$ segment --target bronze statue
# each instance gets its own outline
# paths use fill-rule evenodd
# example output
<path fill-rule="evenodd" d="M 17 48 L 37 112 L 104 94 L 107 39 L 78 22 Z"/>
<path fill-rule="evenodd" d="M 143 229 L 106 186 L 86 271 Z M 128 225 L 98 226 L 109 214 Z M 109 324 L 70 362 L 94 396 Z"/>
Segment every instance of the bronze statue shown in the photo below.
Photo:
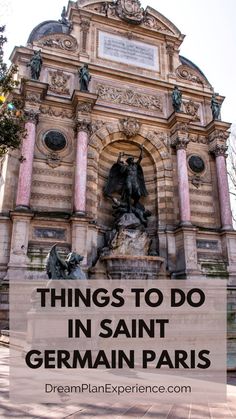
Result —
<path fill-rule="evenodd" d="M 91 79 L 91 75 L 89 74 L 88 65 L 89 64 L 84 64 L 84 66 L 83 66 L 78 70 L 80 82 L 80 91 L 88 92 L 89 83 Z"/>
<path fill-rule="evenodd" d="M 112 198 L 114 203 L 114 199 L 112 197 L 112 193 L 116 192 L 121 195 L 121 200 L 127 204 L 127 212 L 132 212 L 131 198 L 133 201 L 133 206 L 136 207 L 139 201 L 142 196 L 147 196 L 148 194 L 146 189 L 144 177 L 142 168 L 140 163 L 142 159 L 143 155 L 143 147 L 141 147 L 140 155 L 136 163 L 133 156 L 128 156 L 125 163 L 120 159 L 126 154 L 120 152 L 116 163 L 111 167 L 107 184 L 104 189 L 105 196 Z"/>
<path fill-rule="evenodd" d="M 171 96 L 172 96 L 172 104 L 175 112 L 180 112 L 181 110 L 182 98 L 182 94 L 178 87 L 179 86 L 175 86 Z"/>
<path fill-rule="evenodd" d="M 27 65 L 29 68 L 30 66 L 31 75 L 31 79 L 35 80 L 39 80 L 42 64 L 41 50 L 36 51 L 35 49 L 34 55 L 33 55 L 30 61 Z"/>
<path fill-rule="evenodd" d="M 86 279 L 86 275 L 83 271 L 79 265 L 83 258 L 84 257 L 74 252 L 69 253 L 64 261 L 57 252 L 56 244 L 51 249 L 47 257 L 46 264 L 46 271 L 49 279 L 56 279 L 61 280 L 65 279 L 69 280 L 78 279 Z"/>
<path fill-rule="evenodd" d="M 213 120 L 218 120 L 220 119 L 220 115 L 221 105 L 217 99 L 217 95 L 214 93 L 212 96 L 211 103 L 211 107 Z"/>

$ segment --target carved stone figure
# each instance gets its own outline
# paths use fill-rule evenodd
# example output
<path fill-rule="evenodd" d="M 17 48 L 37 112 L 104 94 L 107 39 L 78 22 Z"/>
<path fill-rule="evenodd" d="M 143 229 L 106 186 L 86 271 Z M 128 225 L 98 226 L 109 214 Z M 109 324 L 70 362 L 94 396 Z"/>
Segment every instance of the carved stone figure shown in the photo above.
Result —
<path fill-rule="evenodd" d="M 41 50 L 37 50 L 39 51 L 34 51 L 34 54 L 30 61 L 27 65 L 27 67 L 30 67 L 31 74 L 31 78 L 34 80 L 38 80 L 39 79 L 41 70 L 42 64 Z"/>
<path fill-rule="evenodd" d="M 46 264 L 46 271 L 49 279 L 65 279 L 69 280 L 76 279 L 86 279 L 86 275 L 83 271 L 79 265 L 83 258 L 83 257 L 76 253 L 72 252 L 68 254 L 66 260 L 63 260 L 60 256 L 57 251 L 56 244 L 51 249 L 47 257 Z"/>
<path fill-rule="evenodd" d="M 182 98 L 182 94 L 178 87 L 179 86 L 175 86 L 171 96 L 172 96 L 172 104 L 175 112 L 180 112 L 181 110 Z"/>
<path fill-rule="evenodd" d="M 80 91 L 83 91 L 88 92 L 89 83 L 91 79 L 91 75 L 89 74 L 88 65 L 89 64 L 83 64 L 85 65 L 81 67 L 78 72 L 79 73 L 80 85 Z"/>
<path fill-rule="evenodd" d="M 137 119 L 135 118 L 128 117 L 128 118 L 121 120 L 120 121 L 123 128 L 123 130 L 127 137 L 129 138 L 133 137 L 139 133 L 141 125 Z"/>
<path fill-rule="evenodd" d="M 221 105 L 218 100 L 217 97 L 218 96 L 214 93 L 212 96 L 211 103 L 211 107 L 213 120 L 218 120 L 220 119 L 220 115 Z"/>
<path fill-rule="evenodd" d="M 111 168 L 107 184 L 104 189 L 105 196 L 111 197 L 112 192 L 118 192 L 121 196 L 121 200 L 128 204 L 127 212 L 132 212 L 131 199 L 133 199 L 133 203 L 134 207 L 137 205 L 142 195 L 143 196 L 147 196 L 147 192 L 142 168 L 140 164 L 143 156 L 143 148 L 141 147 L 140 155 L 136 163 L 133 156 L 128 156 L 125 163 L 120 158 L 126 154 L 121 152 L 118 157 L 117 161 Z"/>

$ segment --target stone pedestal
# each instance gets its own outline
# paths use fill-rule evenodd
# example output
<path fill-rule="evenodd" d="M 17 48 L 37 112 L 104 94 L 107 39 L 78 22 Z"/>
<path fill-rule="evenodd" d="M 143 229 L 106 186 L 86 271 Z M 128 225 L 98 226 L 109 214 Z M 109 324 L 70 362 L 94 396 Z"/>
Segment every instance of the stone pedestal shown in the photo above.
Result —
<path fill-rule="evenodd" d="M 102 260 L 106 263 L 107 273 L 109 279 L 141 279 L 145 280 L 150 279 L 158 279 L 158 277 L 161 267 L 164 262 L 164 258 L 156 256 L 135 256 L 113 255 L 102 257 Z"/>
<path fill-rule="evenodd" d="M 30 222 L 33 215 L 31 212 L 15 212 L 11 214 L 13 224 L 11 241 L 10 256 L 6 280 L 14 279 L 25 280 L 25 273 L 27 269 L 27 265 L 28 261 L 27 255 L 29 236 Z"/>

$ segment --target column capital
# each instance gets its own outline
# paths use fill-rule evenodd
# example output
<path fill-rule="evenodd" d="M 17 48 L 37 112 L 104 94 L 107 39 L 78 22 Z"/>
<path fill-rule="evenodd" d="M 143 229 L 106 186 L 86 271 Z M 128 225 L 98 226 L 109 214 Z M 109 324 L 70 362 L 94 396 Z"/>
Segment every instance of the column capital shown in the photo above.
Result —
<path fill-rule="evenodd" d="M 91 122 L 90 122 L 86 120 L 78 120 L 80 121 L 76 121 L 75 128 L 75 130 L 77 133 L 82 131 L 87 133 L 89 136 L 90 132 L 91 134 L 92 128 Z"/>
<path fill-rule="evenodd" d="M 210 148 L 211 153 L 212 153 L 216 156 L 214 157 L 224 156 L 226 159 L 227 155 L 226 152 L 228 148 L 229 147 L 225 144 L 216 143 L 216 144 L 212 145 L 214 146 Z"/>
<path fill-rule="evenodd" d="M 175 147 L 177 151 L 178 150 L 182 149 L 186 150 L 189 142 L 190 141 L 188 137 L 183 135 L 182 137 L 180 134 L 180 136 L 173 138 L 171 142 L 172 147 Z"/>
<path fill-rule="evenodd" d="M 75 120 L 80 121 L 85 119 L 90 121 L 91 117 L 91 113 L 94 106 L 96 102 L 98 96 L 95 94 L 88 92 L 82 92 L 78 90 L 74 90 L 72 97 L 72 104 L 74 111 L 75 116 Z"/>
<path fill-rule="evenodd" d="M 27 122 L 31 122 L 35 124 L 36 125 L 38 123 L 39 111 L 34 109 L 26 109 L 24 110 L 24 114 L 26 121 Z"/>

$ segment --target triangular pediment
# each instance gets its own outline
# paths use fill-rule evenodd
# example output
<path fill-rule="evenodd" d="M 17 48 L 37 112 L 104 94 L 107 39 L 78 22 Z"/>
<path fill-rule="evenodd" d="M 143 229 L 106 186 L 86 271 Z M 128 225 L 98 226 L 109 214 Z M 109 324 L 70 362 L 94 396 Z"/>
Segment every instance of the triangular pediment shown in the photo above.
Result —
<path fill-rule="evenodd" d="M 141 26 L 142 27 L 154 31 L 159 32 L 182 39 L 183 39 L 183 36 L 177 27 L 171 22 L 161 14 L 157 11 L 149 6 L 144 10 L 138 0 L 122 0 L 102 2 L 91 0 L 83 0 L 79 2 L 78 7 L 92 12 L 96 14 L 102 15 L 108 18 L 116 19 L 125 21 L 132 24 Z"/>

